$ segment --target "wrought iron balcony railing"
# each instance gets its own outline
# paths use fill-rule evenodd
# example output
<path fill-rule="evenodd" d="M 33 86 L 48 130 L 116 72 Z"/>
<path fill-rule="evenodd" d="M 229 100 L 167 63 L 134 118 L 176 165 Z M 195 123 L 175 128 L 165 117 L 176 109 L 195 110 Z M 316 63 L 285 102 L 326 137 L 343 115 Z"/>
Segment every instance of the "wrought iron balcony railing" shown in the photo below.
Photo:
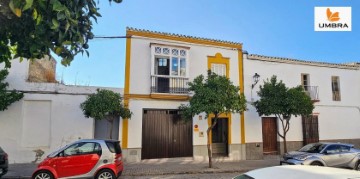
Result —
<path fill-rule="evenodd" d="M 303 86 L 305 91 L 308 96 L 310 96 L 311 100 L 315 101 L 319 101 L 319 97 L 318 86 L 309 86 L 305 85 Z"/>
<path fill-rule="evenodd" d="M 151 78 L 151 93 L 161 93 L 180 94 L 188 94 L 188 91 L 189 93 L 187 82 L 188 84 L 189 79 L 184 77 L 173 77 L 165 75 L 152 75 Z"/>

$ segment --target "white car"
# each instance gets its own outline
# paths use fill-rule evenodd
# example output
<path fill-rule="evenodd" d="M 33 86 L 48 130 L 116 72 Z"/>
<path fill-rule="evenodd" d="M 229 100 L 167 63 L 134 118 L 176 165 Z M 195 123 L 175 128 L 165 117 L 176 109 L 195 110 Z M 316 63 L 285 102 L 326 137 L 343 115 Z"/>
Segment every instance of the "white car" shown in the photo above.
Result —
<path fill-rule="evenodd" d="M 346 169 L 342 169 L 329 167 L 316 166 L 300 165 L 287 165 L 283 166 L 277 166 L 264 168 L 253 170 L 233 178 L 236 179 L 347 179 L 351 178 L 352 179 L 360 179 L 360 171 Z"/>

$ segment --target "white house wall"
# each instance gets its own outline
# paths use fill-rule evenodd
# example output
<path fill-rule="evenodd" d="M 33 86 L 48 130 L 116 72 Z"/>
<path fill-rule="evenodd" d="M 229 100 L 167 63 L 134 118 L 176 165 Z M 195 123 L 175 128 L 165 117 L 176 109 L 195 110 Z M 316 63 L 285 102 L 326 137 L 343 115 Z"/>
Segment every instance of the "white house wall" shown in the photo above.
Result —
<path fill-rule="evenodd" d="M 26 82 L 27 78 L 29 62 L 25 60 L 21 63 L 16 59 L 12 62 L 12 67 L 9 71 L 9 74 L 6 80 L 9 84 L 9 88 L 19 90 L 24 92 L 24 98 L 19 101 L 12 104 L 4 111 L 0 111 L 0 145 L 9 155 L 9 163 L 27 163 L 35 161 L 35 150 L 39 149 L 45 152 L 42 157 L 42 159 L 51 152 L 69 143 L 79 139 L 90 138 L 94 138 L 94 120 L 91 118 L 86 118 L 80 108 L 80 104 L 86 100 L 87 95 L 94 93 L 98 87 L 80 86 L 70 86 L 54 83 L 32 83 Z M 105 88 L 107 89 L 122 93 L 122 89 L 116 88 Z M 4 67 L 0 65 L 0 70 Z"/>
<path fill-rule="evenodd" d="M 319 139 L 343 142 L 352 139 L 360 140 L 360 134 L 358 131 L 360 124 L 360 94 L 359 90 L 360 86 L 360 75 L 359 70 L 353 69 L 344 69 L 289 63 L 284 63 L 264 61 L 251 59 L 244 54 L 244 72 L 245 94 L 248 101 L 255 101 L 259 99 L 257 93 L 264 80 L 270 79 L 272 75 L 276 75 L 278 80 L 282 80 L 288 87 L 293 87 L 301 85 L 301 74 L 310 74 L 310 86 L 318 86 L 319 92 L 319 102 L 314 102 L 315 108 L 312 113 L 318 114 L 319 126 Z M 249 110 L 245 112 L 246 140 L 247 143 L 262 143 L 262 124 L 261 119 L 253 106 L 249 105 Z M 287 135 L 287 141 L 303 141 L 301 117 L 295 117 L 293 116 L 290 121 L 290 129 Z M 339 76 L 340 82 L 341 101 L 333 101 L 332 97 L 331 76 Z M 253 82 L 252 76 L 257 72 L 260 76 L 259 82 L 252 91 L 251 86 Z M 281 142 L 280 137 L 277 141 Z M 357 140 L 355 143 L 358 144 Z M 281 127 L 279 123 L 279 128 Z"/>

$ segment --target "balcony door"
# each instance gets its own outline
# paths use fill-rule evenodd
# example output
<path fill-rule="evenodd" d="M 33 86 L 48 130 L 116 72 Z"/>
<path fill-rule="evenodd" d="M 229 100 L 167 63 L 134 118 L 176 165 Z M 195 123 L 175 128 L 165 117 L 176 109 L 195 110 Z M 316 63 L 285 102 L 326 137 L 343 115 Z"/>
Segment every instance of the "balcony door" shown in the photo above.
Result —
<path fill-rule="evenodd" d="M 156 58 L 156 69 L 157 75 L 164 75 L 169 76 L 170 63 L 168 58 Z M 157 92 L 162 93 L 168 93 L 169 91 L 169 77 L 160 77 L 158 78 L 157 79 L 157 88 L 158 88 Z"/>

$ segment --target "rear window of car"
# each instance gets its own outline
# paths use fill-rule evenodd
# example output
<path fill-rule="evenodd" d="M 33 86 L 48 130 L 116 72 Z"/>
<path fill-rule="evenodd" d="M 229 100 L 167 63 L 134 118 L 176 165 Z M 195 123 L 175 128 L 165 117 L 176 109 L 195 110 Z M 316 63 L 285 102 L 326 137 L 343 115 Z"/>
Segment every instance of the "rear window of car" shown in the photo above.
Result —
<path fill-rule="evenodd" d="M 0 147 L 0 153 L 4 153 L 3 149 Z"/>
<path fill-rule="evenodd" d="M 122 153 L 121 149 L 120 144 L 119 142 L 107 141 L 106 140 L 106 144 L 110 151 L 110 152 L 118 154 L 121 154 Z"/>

